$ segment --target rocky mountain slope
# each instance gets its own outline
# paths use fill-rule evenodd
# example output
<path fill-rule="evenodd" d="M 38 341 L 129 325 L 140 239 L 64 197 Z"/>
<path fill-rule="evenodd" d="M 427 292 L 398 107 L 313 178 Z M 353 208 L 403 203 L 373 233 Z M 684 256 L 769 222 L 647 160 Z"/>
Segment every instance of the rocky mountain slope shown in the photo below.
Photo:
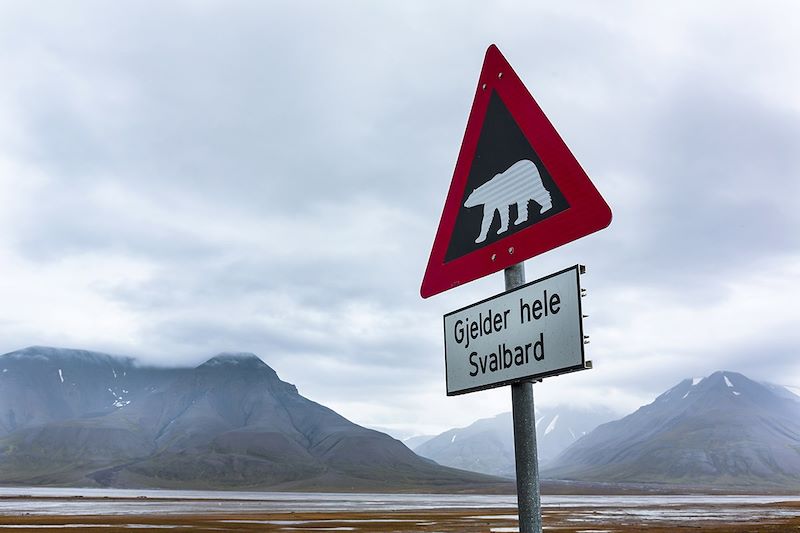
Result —
<path fill-rule="evenodd" d="M 44 347 L 31 347 L 0 356 L 0 437 L 27 427 L 75 418 L 90 418 L 110 413 L 129 404 L 168 382 L 190 369 L 146 368 L 136 366 L 133 359 L 112 356 L 95 352 Z"/>
<path fill-rule="evenodd" d="M 491 418 L 481 419 L 464 428 L 457 428 L 446 431 L 414 448 L 415 452 L 440 464 L 457 468 L 506 477 L 515 477 L 515 464 L 512 413 L 506 412 Z M 599 425 L 614 418 L 613 412 L 603 408 L 581 409 L 566 406 L 559 406 L 554 408 L 536 409 L 537 450 L 540 464 L 545 465 L 575 441 Z"/>
<path fill-rule="evenodd" d="M 0 415 L 5 423 L 0 439 L 0 483 L 134 487 L 290 489 L 295 490 L 459 490 L 477 487 L 487 490 L 504 487 L 497 479 L 443 467 L 419 457 L 398 441 L 382 433 L 360 427 L 327 408 L 301 396 L 293 385 L 281 381 L 275 372 L 254 354 L 222 354 L 193 369 L 139 368 L 130 360 L 89 352 L 35 347 L 0 356 Z"/>
<path fill-rule="evenodd" d="M 647 483 L 736 488 L 744 490 L 759 488 L 800 488 L 800 399 L 784 388 L 760 384 L 738 373 L 719 371 L 703 379 L 686 379 L 625 418 L 602 425 L 570 447 L 542 472 L 543 477 L 555 479 L 620 483 Z"/>

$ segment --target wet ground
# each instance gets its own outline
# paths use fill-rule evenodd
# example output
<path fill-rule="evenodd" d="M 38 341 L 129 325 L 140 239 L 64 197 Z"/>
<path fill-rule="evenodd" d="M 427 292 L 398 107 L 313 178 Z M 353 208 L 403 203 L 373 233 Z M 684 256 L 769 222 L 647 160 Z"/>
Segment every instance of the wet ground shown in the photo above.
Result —
<path fill-rule="evenodd" d="M 211 531 L 318 532 L 324 531 L 378 532 L 423 532 L 460 533 L 483 532 L 509 533 L 518 531 L 516 516 L 503 509 L 480 509 L 434 510 L 427 509 L 418 511 L 372 512 L 340 512 L 178 515 L 99 515 L 80 516 L 42 515 L 0 516 L 0 531 L 89 531 L 118 532 L 166 530 Z M 800 508 L 778 504 L 754 506 L 735 516 L 728 510 L 716 508 L 664 508 L 652 507 L 631 512 L 622 509 L 590 508 L 544 509 L 544 531 L 568 533 L 626 533 L 636 531 L 659 533 L 675 531 L 703 531 L 726 533 L 800 531 Z"/>
<path fill-rule="evenodd" d="M 214 493 L 171 491 L 96 491 L 77 489 L 34 489 L 28 495 L 19 490 L 0 489 L 0 531 L 148 531 L 161 530 L 216 531 L 317 532 L 326 531 L 379 532 L 484 532 L 509 533 L 518 531 L 514 498 L 505 496 L 321 494 L 277 493 Z M 638 531 L 661 533 L 671 531 L 705 531 L 723 533 L 800 531 L 800 497 L 762 496 L 593 496 L 545 496 L 543 504 L 544 531 L 570 533 L 624 533 Z"/>

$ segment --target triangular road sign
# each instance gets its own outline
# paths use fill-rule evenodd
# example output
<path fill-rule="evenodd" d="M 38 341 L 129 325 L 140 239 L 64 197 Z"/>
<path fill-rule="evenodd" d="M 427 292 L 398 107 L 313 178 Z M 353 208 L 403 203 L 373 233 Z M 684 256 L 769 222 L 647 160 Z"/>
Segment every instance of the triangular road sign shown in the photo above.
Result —
<path fill-rule="evenodd" d="M 420 294 L 425 298 L 500 270 L 604 228 L 611 223 L 611 210 L 533 98 L 495 45 L 491 45 L 487 50 L 461 148 L 421 288 Z"/>

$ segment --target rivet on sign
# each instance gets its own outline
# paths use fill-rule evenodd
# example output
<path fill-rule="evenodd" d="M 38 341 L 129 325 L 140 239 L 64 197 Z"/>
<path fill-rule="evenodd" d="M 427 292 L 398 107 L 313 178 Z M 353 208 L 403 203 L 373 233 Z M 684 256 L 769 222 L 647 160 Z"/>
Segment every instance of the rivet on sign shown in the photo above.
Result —
<path fill-rule="evenodd" d="M 492 254 L 491 259 L 493 261 L 497 260 L 496 259 L 496 254 Z"/>
<path fill-rule="evenodd" d="M 485 90 L 487 86 L 486 83 L 484 83 L 481 88 L 483 89 L 481 90 Z"/>
<path fill-rule="evenodd" d="M 498 79 L 502 78 L 503 74 L 504 73 L 500 72 L 497 77 L 498 77 Z"/>
<path fill-rule="evenodd" d="M 508 253 L 511 254 L 515 253 L 514 252 L 514 248 L 513 247 L 509 247 L 508 249 Z"/>

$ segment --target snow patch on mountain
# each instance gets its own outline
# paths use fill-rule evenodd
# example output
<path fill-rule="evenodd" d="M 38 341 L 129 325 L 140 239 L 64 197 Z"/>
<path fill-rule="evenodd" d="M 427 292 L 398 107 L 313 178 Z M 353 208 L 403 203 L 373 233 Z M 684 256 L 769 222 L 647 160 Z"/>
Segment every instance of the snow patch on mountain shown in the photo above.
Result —
<path fill-rule="evenodd" d="M 124 389 L 122 391 L 122 395 L 117 394 L 115 391 L 110 388 L 106 389 L 113 395 L 115 400 L 112 404 L 112 406 L 119 408 L 129 405 L 131 401 L 125 399 L 124 394 L 127 394 L 128 391 Z"/>
<path fill-rule="evenodd" d="M 726 386 L 733 388 L 734 386 L 726 375 L 723 375 Z"/>
<path fill-rule="evenodd" d="M 64 383 L 64 379 L 62 371 L 61 367 L 60 369 L 59 367 L 58 372 L 61 383 Z"/>
<path fill-rule="evenodd" d="M 551 432 L 555 429 L 559 416 L 559 414 L 556 414 L 552 421 L 550 422 L 545 430 L 545 435 L 549 434 Z"/>
<path fill-rule="evenodd" d="M 695 386 L 701 382 L 704 378 L 705 377 L 693 377 L 692 380 L 692 386 Z"/>
<path fill-rule="evenodd" d="M 796 387 L 786 386 L 783 387 L 796 396 L 800 397 L 800 388 Z"/>

